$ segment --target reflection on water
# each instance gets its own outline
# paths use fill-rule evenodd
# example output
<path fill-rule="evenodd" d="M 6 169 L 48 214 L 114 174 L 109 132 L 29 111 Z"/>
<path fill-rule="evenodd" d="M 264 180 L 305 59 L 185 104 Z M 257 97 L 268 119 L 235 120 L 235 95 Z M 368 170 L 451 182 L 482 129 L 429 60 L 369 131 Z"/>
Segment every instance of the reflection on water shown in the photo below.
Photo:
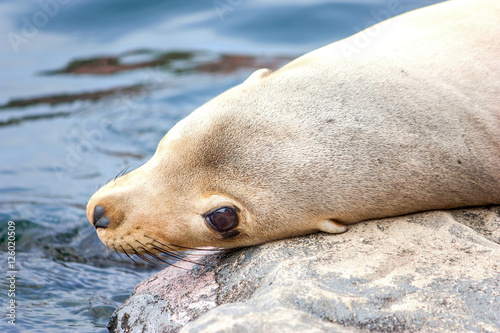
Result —
<path fill-rule="evenodd" d="M 153 272 L 146 265 L 139 266 L 107 250 L 100 242 L 85 217 L 85 204 L 92 193 L 125 166 L 138 166 L 151 156 L 162 136 L 179 120 L 205 101 L 245 79 L 254 69 L 263 67 L 276 68 L 291 58 L 354 33 L 382 19 L 436 1 L 422 0 L 298 1 L 267 0 L 241 1 L 122 1 L 72 1 L 52 0 L 24 3 L 9 0 L 0 2 L 0 25 L 5 37 L 0 40 L 0 203 L 0 245 L 4 254 L 7 249 L 7 222 L 13 220 L 16 227 L 16 326 L 9 325 L 5 319 L 0 322 L 0 331 L 46 331 L 57 332 L 78 331 L 106 331 L 105 326 L 112 312 L 128 295 L 136 284 Z M 1 292 L 2 305 L 10 301 L 7 293 Z"/>

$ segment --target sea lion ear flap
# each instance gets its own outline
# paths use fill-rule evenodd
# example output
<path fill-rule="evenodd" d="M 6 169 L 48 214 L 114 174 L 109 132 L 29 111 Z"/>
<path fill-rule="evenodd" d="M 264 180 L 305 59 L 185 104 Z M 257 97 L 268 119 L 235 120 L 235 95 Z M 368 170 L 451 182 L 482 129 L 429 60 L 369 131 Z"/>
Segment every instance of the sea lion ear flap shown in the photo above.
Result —
<path fill-rule="evenodd" d="M 265 68 L 257 70 L 250 75 L 244 82 L 244 84 L 246 84 L 251 83 L 266 77 L 272 72 L 271 70 Z"/>
<path fill-rule="evenodd" d="M 344 225 L 339 223 L 333 220 L 324 220 L 319 222 L 318 226 L 317 226 L 319 230 L 324 232 L 336 234 L 345 232 L 349 229 Z"/>

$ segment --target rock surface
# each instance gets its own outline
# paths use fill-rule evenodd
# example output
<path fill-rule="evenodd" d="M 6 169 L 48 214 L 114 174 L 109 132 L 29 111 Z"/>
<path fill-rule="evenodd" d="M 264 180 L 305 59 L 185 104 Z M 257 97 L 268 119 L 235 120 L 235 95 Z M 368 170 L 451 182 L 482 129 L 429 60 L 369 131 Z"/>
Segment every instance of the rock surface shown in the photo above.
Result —
<path fill-rule="evenodd" d="M 169 267 L 147 279 L 137 286 L 132 296 L 113 314 L 109 326 L 112 332 L 301 332 L 414 331 L 435 332 L 451 331 L 500 332 L 500 206 L 488 207 L 429 212 L 356 224 L 346 233 L 339 235 L 317 234 L 274 242 L 240 250 L 229 254 L 203 258 L 200 262 L 210 262 L 215 268 L 182 262 L 185 269 Z"/>

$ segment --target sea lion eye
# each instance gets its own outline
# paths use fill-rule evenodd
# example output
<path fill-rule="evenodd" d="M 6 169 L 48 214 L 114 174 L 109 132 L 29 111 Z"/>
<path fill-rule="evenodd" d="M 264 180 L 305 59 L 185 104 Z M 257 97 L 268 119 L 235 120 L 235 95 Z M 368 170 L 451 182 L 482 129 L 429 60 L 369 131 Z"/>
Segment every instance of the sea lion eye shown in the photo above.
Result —
<path fill-rule="evenodd" d="M 215 230 L 219 232 L 227 232 L 235 228 L 238 224 L 238 214 L 233 208 L 229 207 L 223 207 L 215 210 L 205 215 L 205 218 L 209 225 Z"/>

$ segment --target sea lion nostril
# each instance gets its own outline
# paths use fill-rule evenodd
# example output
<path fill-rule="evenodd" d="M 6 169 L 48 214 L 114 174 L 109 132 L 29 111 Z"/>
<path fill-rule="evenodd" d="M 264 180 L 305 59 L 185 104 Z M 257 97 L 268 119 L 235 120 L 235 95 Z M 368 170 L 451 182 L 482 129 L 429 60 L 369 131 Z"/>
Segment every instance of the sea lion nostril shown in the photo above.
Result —
<path fill-rule="evenodd" d="M 109 218 L 103 217 L 96 221 L 96 223 L 94 225 L 96 229 L 99 228 L 107 228 L 109 226 L 110 222 Z"/>
<path fill-rule="evenodd" d="M 105 212 L 104 207 L 102 206 L 96 206 L 94 210 L 93 219 L 93 223 L 97 228 L 96 223 L 104 216 Z M 109 221 L 108 219 L 108 223 L 109 225 Z"/>

